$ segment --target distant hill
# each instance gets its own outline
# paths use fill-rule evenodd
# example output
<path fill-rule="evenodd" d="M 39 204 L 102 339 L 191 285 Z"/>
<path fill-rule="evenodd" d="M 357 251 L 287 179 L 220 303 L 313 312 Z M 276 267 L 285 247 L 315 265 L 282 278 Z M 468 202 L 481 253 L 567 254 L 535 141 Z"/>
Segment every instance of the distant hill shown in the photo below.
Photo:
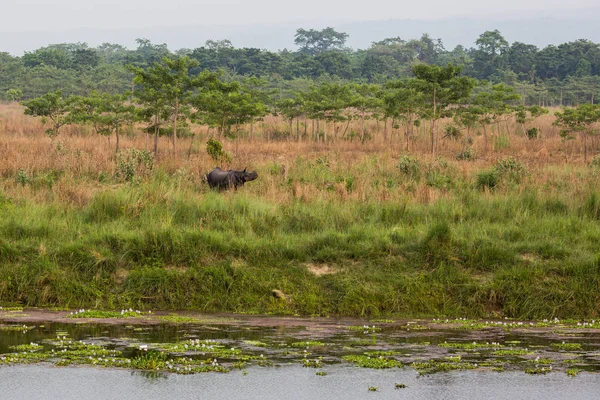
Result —
<path fill-rule="evenodd" d="M 586 20 L 554 17 L 537 17 L 525 19 L 491 19 L 457 18 L 438 20 L 396 20 L 355 22 L 338 26 L 339 30 L 347 32 L 350 36 L 349 45 L 355 48 L 368 48 L 372 42 L 383 38 L 399 36 L 405 39 L 410 39 L 418 37 L 423 33 L 428 33 L 433 39 L 441 38 L 447 50 L 460 44 L 466 47 L 471 47 L 480 34 L 488 30 L 498 29 L 510 43 L 517 41 L 535 45 L 541 48 L 551 44 L 555 45 L 566 42 L 584 38 L 600 43 L 600 17 Z"/>
<path fill-rule="evenodd" d="M 519 41 L 543 47 L 550 44 L 558 44 L 583 38 L 600 43 L 600 7 L 583 10 L 545 11 L 535 11 L 522 15 L 509 14 L 496 16 L 467 17 L 427 20 L 396 19 L 373 21 L 360 21 L 330 24 L 338 30 L 346 32 L 350 35 L 348 46 L 355 48 L 367 48 L 374 41 L 397 36 L 406 39 L 419 38 L 423 32 L 434 38 L 441 38 L 446 48 L 451 49 L 459 44 L 468 47 L 473 46 L 476 39 L 483 31 L 498 29 L 509 42 Z M 315 24 L 294 22 L 267 24 L 241 25 L 158 26 L 141 29 L 116 29 L 112 30 L 90 29 L 78 29 L 59 31 L 43 31 L 25 30 L 21 32 L 11 32 L 0 30 L 0 51 L 6 51 L 14 55 L 22 55 L 24 51 L 30 51 L 49 44 L 69 42 L 86 42 L 91 46 L 96 46 L 104 42 L 121 44 L 130 48 L 135 48 L 135 38 L 146 38 L 155 43 L 166 43 L 171 50 L 200 47 L 209 39 L 229 39 L 237 47 L 253 47 L 275 50 L 287 48 L 294 49 L 294 35 L 297 28 L 323 28 L 324 24 Z"/>

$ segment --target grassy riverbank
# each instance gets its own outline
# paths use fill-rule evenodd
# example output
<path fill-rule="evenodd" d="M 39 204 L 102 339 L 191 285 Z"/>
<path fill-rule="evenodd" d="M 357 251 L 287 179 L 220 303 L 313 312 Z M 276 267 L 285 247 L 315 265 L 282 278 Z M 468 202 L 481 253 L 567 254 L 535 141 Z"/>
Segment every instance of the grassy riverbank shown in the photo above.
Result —
<path fill-rule="evenodd" d="M 572 172 L 583 175 L 589 187 L 572 192 L 569 187 L 509 182 L 494 190 L 476 188 L 479 175 L 454 178 L 451 189 L 434 201 L 418 201 L 418 194 L 396 195 L 388 201 L 341 199 L 329 196 L 332 189 L 307 201 L 300 197 L 283 201 L 265 200 L 260 191 L 270 177 L 261 170 L 263 182 L 236 193 L 216 194 L 158 169 L 139 185 L 125 184 L 97 190 L 83 207 L 58 200 L 36 201 L 16 192 L 11 196 L 4 194 L 0 203 L 0 302 L 37 306 L 174 309 L 193 309 L 203 311 L 298 313 L 304 315 L 395 316 L 503 316 L 529 318 L 598 316 L 600 300 L 600 196 L 592 189 L 596 179 L 592 171 Z M 414 185 L 418 193 L 420 179 L 394 172 L 399 185 Z M 273 298 L 272 289 L 282 290 L 290 301 Z"/>
<path fill-rule="evenodd" d="M 205 151 L 207 137 L 180 139 L 180 155 L 169 153 L 169 144 L 161 139 L 158 158 L 128 149 L 145 149 L 144 135 L 131 133 L 122 137 L 123 152 L 116 157 L 107 139 L 72 126 L 56 140 L 50 142 L 39 123 L 22 115 L 22 110 L 9 108 L 2 126 L 0 149 L 0 305 L 48 306 L 82 308 L 191 309 L 204 312 L 231 312 L 374 317 L 430 317 L 599 318 L 600 310 L 600 157 L 590 165 L 583 164 L 582 149 L 575 141 L 563 141 L 549 119 L 543 121 L 543 140 L 530 140 L 521 135 L 516 124 L 510 132 L 496 132 L 487 151 L 482 136 L 475 136 L 469 153 L 459 141 L 441 140 L 437 158 L 428 155 L 427 134 L 416 137 L 408 154 L 399 136 L 377 137 L 366 143 L 342 140 L 323 143 L 236 139 L 222 141 L 233 159 L 231 166 L 258 170 L 259 178 L 237 192 L 217 193 L 209 191 L 200 178 L 215 165 Z M 285 293 L 287 299 L 274 298 L 273 288 Z"/>

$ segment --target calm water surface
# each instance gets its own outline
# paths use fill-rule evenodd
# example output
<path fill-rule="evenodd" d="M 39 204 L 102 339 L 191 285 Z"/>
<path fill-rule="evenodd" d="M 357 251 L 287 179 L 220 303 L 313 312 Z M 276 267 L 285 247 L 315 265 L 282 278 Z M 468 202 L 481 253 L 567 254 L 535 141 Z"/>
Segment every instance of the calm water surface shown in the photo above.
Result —
<path fill-rule="evenodd" d="M 22 330 L 8 328 L 20 326 L 0 323 L 0 399 L 76 399 L 80 400 L 107 399 L 361 399 L 369 398 L 392 399 L 600 399 L 600 331 L 557 326 L 546 330 L 466 329 L 421 328 L 382 323 L 371 329 L 330 322 L 305 326 L 281 324 L 274 320 L 273 325 L 231 324 L 191 324 L 154 326 L 85 324 L 39 323 Z M 64 344 L 56 338 L 67 338 L 65 343 L 85 343 L 120 352 L 118 358 L 133 361 L 155 350 L 169 359 L 185 357 L 199 361 L 215 357 L 230 373 L 211 372 L 181 375 L 162 367 L 157 371 L 87 365 L 87 356 L 66 366 L 57 366 Z M 166 350 L 165 344 L 184 343 L 191 340 L 213 341 L 225 349 L 238 349 L 242 352 L 236 357 L 184 350 Z M 380 354 L 400 363 L 400 368 L 379 369 L 361 368 L 344 357 L 348 355 L 379 358 Z M 1 362 L 6 358 L 20 354 L 27 357 L 29 351 L 16 350 L 15 345 L 39 344 L 41 353 L 56 352 L 46 358 Z M 418 373 L 414 363 L 426 363 L 430 361 L 454 366 L 461 362 L 474 369 Z M 527 369 L 554 367 L 547 374 L 530 374 Z M 523 350 L 528 354 L 516 355 L 498 354 L 497 350 Z M 449 344 L 481 344 L 479 348 L 445 346 Z M 305 360 L 319 361 L 317 368 L 303 367 Z M 574 378 L 565 373 L 571 368 L 580 372 Z M 235 363 L 247 357 L 242 369 L 236 369 Z M 396 389 L 396 384 L 405 384 L 407 388 Z"/>
<path fill-rule="evenodd" d="M 599 399 L 600 375 L 585 372 L 573 379 L 564 374 L 552 374 L 537 376 L 513 372 L 500 373 L 467 371 L 443 373 L 419 377 L 411 369 L 389 370 L 373 370 L 342 366 L 329 367 L 327 377 L 315 376 L 315 370 L 298 366 L 285 366 L 277 368 L 251 367 L 244 376 L 239 370 L 226 374 L 201 374 L 184 376 L 172 374 L 150 376 L 132 371 L 74 367 L 61 368 L 40 365 L 0 367 L 0 391 L 2 398 L 14 400 L 45 399 L 291 399 L 344 399 L 387 398 L 408 399 L 539 399 L 550 400 L 579 399 Z M 394 389 L 399 381 L 409 386 L 404 389 Z M 368 391 L 369 385 L 379 388 L 376 392 Z"/>

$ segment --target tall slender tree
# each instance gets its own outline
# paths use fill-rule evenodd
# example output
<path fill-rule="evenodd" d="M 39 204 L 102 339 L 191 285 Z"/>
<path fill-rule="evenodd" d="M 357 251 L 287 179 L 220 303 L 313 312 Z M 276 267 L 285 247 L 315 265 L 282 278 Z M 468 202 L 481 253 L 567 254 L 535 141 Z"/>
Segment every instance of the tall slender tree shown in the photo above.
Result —
<path fill-rule="evenodd" d="M 444 67 L 432 65 L 418 64 L 413 67 L 413 72 L 416 78 L 410 82 L 410 86 L 424 94 L 423 108 L 422 106 L 421 113 L 424 118 L 431 120 L 431 154 L 436 155 L 437 126 L 437 122 L 440 118 L 448 116 L 451 114 L 450 106 L 464 101 L 470 96 L 471 92 L 475 85 L 475 80 L 460 75 L 461 67 L 456 66 L 449 64 Z"/>
<path fill-rule="evenodd" d="M 172 58 L 164 57 L 161 63 L 155 62 L 152 67 L 145 69 L 128 64 L 129 69 L 136 74 L 134 81 L 138 86 L 137 96 L 145 106 L 151 108 L 154 119 L 155 129 L 155 153 L 157 149 L 157 139 L 162 115 L 168 114 L 167 118 L 172 124 L 172 138 L 173 152 L 177 155 L 177 130 L 179 121 L 186 122 L 190 116 L 190 102 L 198 80 L 190 76 L 189 69 L 198 66 L 198 61 L 186 57 Z"/>

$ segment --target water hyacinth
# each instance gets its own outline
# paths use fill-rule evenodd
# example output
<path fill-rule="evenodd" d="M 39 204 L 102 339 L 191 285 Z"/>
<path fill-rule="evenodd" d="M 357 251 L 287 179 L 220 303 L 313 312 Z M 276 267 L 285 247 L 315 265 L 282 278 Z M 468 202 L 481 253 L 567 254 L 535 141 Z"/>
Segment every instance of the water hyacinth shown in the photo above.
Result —
<path fill-rule="evenodd" d="M 75 311 L 71 312 L 66 316 L 69 318 L 134 318 L 143 316 L 151 314 L 151 311 L 143 312 L 139 310 L 134 310 L 131 308 L 127 309 L 123 309 L 119 311 L 107 311 L 95 310 L 87 309 L 89 310 L 82 309 Z"/>

